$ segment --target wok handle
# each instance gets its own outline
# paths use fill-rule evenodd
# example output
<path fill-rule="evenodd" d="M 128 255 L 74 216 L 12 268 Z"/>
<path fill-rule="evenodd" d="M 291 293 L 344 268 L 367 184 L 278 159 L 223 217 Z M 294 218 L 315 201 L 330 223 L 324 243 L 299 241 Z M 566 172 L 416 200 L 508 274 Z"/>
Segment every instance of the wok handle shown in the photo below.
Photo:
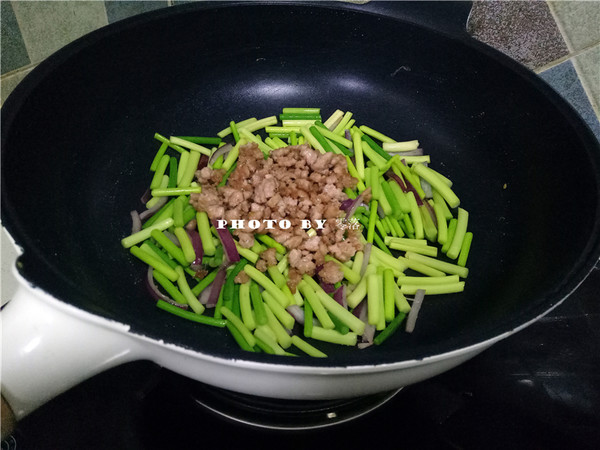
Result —
<path fill-rule="evenodd" d="M 126 362 L 143 358 L 140 344 L 126 334 L 126 326 L 111 323 L 52 298 L 41 290 L 32 287 L 20 285 L 12 300 L 2 310 L 2 350 L 1 383 L 2 393 L 18 421 L 51 399 L 95 374 Z"/>

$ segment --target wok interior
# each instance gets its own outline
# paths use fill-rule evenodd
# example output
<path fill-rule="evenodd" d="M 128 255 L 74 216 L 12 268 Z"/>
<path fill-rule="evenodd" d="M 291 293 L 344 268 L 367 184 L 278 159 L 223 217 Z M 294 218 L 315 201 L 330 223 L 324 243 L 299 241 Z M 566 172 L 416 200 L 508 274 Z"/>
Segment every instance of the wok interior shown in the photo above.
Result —
<path fill-rule="evenodd" d="M 598 151 L 588 134 L 538 82 L 504 58 L 486 56 L 478 47 L 410 24 L 340 9 L 289 7 L 238 7 L 158 13 L 103 29 L 66 49 L 35 71 L 4 107 L 2 128 L 2 194 L 3 222 L 25 250 L 21 270 L 25 277 L 61 299 L 82 308 L 132 326 L 132 331 L 219 356 L 275 361 L 282 359 L 241 352 L 224 331 L 191 323 L 156 310 L 142 283 L 146 269 L 120 246 L 120 239 L 130 232 L 130 210 L 143 207 L 138 200 L 150 181 L 149 164 L 158 146 L 152 135 L 213 135 L 232 120 L 273 115 L 286 106 L 319 106 L 326 116 L 337 108 L 352 111 L 357 120 L 399 140 L 419 139 L 423 148 L 432 156 L 432 166 L 450 178 L 470 217 L 475 238 L 468 265 L 471 271 L 464 294 L 427 298 L 414 334 L 397 333 L 387 345 L 362 351 L 320 345 L 331 357 L 328 361 L 285 358 L 285 364 L 351 365 L 419 358 L 472 344 L 508 331 L 546 311 L 581 281 L 593 258 L 592 234 L 598 230 Z"/>

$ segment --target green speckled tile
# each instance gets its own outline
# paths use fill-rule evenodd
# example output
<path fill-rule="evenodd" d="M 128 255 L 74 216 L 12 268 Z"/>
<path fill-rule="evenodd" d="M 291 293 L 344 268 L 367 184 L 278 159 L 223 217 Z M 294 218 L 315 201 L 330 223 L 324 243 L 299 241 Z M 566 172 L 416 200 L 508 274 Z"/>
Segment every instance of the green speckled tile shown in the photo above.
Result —
<path fill-rule="evenodd" d="M 4 104 L 4 103 L 10 94 L 15 88 L 33 69 L 32 67 L 25 70 L 19 71 L 14 73 L 7 76 L 2 77 L 1 81 L 0 92 L 0 105 Z"/>
<path fill-rule="evenodd" d="M 11 3 L 7 1 L 0 2 L 1 28 L 1 47 L 0 51 L 1 59 L 0 65 L 2 74 L 15 70 L 30 63 L 30 61 Z"/>
<path fill-rule="evenodd" d="M 132 16 L 153 10 L 163 8 L 169 6 L 167 1 L 113 1 L 104 1 L 105 4 L 108 21 L 110 23 Z"/>
<path fill-rule="evenodd" d="M 92 1 L 47 1 L 35 2 L 17 1 L 12 3 L 30 59 L 34 63 L 39 62 L 68 43 L 96 29 L 108 24 L 104 2 Z"/>
<path fill-rule="evenodd" d="M 573 51 L 581 50 L 596 44 L 600 43 L 600 2 L 596 1 L 554 1 L 549 4 L 562 28 L 565 38 Z"/>
<path fill-rule="evenodd" d="M 591 100 L 597 114 L 600 114 L 600 44 L 599 44 L 574 58 L 574 64 L 577 69 L 588 92 L 591 97 Z"/>
<path fill-rule="evenodd" d="M 568 49 L 564 41 L 547 4 L 543 1 L 475 1 L 473 6 L 467 27 L 470 34 L 475 38 L 499 50 L 532 69 L 542 67 L 549 63 L 568 55 Z"/>

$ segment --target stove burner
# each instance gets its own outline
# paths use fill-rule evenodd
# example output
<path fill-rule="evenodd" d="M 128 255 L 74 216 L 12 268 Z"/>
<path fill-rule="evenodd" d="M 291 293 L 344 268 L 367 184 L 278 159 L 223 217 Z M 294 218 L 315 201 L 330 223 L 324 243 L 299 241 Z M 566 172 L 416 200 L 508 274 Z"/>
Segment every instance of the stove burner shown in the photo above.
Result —
<path fill-rule="evenodd" d="M 400 389 L 391 392 L 387 392 L 349 399 L 327 400 L 290 400 L 274 399 L 238 393 L 198 383 L 194 385 L 192 396 L 196 405 L 205 410 L 234 422 L 265 429 L 284 430 L 308 430 L 334 426 L 363 416 L 383 405 L 396 395 Z"/>

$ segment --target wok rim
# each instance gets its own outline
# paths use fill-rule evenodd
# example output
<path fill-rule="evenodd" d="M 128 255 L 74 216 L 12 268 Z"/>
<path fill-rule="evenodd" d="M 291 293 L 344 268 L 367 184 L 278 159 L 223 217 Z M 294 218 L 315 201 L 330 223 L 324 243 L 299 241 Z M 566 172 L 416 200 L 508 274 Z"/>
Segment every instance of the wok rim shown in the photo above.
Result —
<path fill-rule="evenodd" d="M 2 109 L 2 128 L 10 128 L 27 97 L 43 80 L 66 60 L 109 35 L 117 33 L 121 30 L 164 17 L 175 16 L 186 10 L 204 10 L 230 8 L 234 6 L 253 7 L 264 7 L 272 4 L 315 9 L 344 10 L 354 14 L 365 14 L 424 29 L 429 33 L 436 33 L 447 39 L 455 40 L 496 61 L 509 71 L 523 79 L 532 88 L 543 94 L 544 98 L 554 105 L 561 117 L 568 122 L 570 127 L 580 140 L 583 150 L 591 163 L 600 168 L 600 145 L 587 124 L 566 100 L 535 73 L 511 58 L 495 49 L 470 37 L 467 33 L 457 35 L 443 30 L 437 30 L 420 23 L 397 17 L 392 17 L 372 11 L 362 11 L 355 5 L 303 2 L 259 2 L 223 2 L 216 5 L 212 2 L 189 4 L 147 12 L 103 27 L 79 38 L 54 53 L 32 70 L 7 99 Z M 552 294 L 541 300 L 541 304 L 524 311 L 507 316 L 505 320 L 496 324 L 486 339 L 465 339 L 476 343 L 439 353 L 429 354 L 423 358 L 367 365 L 323 366 L 316 364 L 292 364 L 264 362 L 252 359 L 230 358 L 210 355 L 173 343 L 168 344 L 182 352 L 220 362 L 229 361 L 250 366 L 270 367 L 270 371 L 287 366 L 294 371 L 304 368 L 309 371 L 348 370 L 352 368 L 372 371 L 376 368 L 383 370 L 396 370 L 461 355 L 471 349 L 489 346 L 532 324 L 561 304 L 585 281 L 600 259 L 600 198 L 599 194 L 593 229 L 579 262 L 572 269 L 568 276 L 557 283 Z M 41 291 L 59 304 L 100 319 L 126 327 L 130 326 L 101 315 L 90 312 L 55 297 L 21 275 L 15 265 L 14 270 L 21 280 Z M 3 225 L 12 238 L 11 228 L 18 228 L 18 215 L 7 214 L 4 200 L 2 204 Z M 129 332 L 134 336 L 157 344 L 161 342 L 138 332 Z M 600 187 L 600 172 L 596 171 L 596 184 Z M 3 189 L 1 199 L 7 198 Z M 5 143 L 5 132 L 1 138 Z"/>

